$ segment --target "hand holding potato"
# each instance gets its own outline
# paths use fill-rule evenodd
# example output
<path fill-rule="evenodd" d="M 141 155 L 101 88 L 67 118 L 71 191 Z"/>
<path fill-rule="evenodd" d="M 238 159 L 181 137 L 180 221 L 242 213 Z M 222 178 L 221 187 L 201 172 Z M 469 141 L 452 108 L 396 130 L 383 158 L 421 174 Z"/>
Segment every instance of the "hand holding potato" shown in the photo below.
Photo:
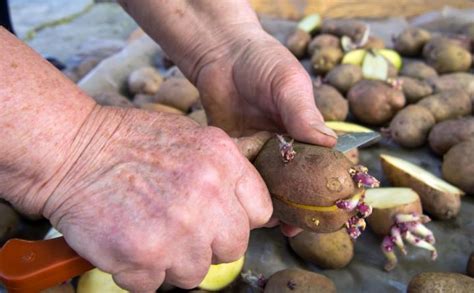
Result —
<path fill-rule="evenodd" d="M 44 214 L 62 232 L 71 247 L 98 267 L 113 274 L 115 281 L 125 289 L 137 291 L 151 291 L 157 288 L 163 280 L 183 288 L 192 288 L 200 283 L 212 262 L 230 262 L 242 256 L 246 250 L 250 229 L 266 224 L 271 214 L 271 202 L 266 187 L 254 168 L 240 153 L 235 143 L 222 131 L 212 127 L 202 128 L 187 118 L 162 114 L 103 107 L 94 111 L 82 129 L 92 130 L 99 124 L 95 135 L 64 178 L 60 181 L 44 207 Z"/>

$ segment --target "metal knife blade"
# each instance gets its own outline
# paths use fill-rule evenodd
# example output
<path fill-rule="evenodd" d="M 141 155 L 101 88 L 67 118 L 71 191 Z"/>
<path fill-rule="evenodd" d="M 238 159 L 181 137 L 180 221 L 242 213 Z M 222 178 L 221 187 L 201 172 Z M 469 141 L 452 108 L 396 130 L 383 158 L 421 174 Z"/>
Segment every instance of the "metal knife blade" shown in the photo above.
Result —
<path fill-rule="evenodd" d="M 381 137 L 379 133 L 374 131 L 375 132 L 365 132 L 349 133 L 342 135 L 338 137 L 337 143 L 334 149 L 344 153 L 354 148 L 376 141 Z"/>

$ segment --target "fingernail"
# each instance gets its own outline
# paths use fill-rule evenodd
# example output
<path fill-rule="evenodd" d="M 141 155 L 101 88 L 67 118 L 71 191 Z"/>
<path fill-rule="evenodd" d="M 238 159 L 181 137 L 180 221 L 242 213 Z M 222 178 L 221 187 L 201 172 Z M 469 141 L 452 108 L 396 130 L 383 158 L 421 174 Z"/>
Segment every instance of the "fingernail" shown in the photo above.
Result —
<path fill-rule="evenodd" d="M 319 122 L 317 123 L 313 123 L 311 126 L 319 132 L 323 133 L 325 135 L 330 136 L 336 139 L 337 139 L 337 136 L 335 132 L 324 124 L 324 122 Z"/>

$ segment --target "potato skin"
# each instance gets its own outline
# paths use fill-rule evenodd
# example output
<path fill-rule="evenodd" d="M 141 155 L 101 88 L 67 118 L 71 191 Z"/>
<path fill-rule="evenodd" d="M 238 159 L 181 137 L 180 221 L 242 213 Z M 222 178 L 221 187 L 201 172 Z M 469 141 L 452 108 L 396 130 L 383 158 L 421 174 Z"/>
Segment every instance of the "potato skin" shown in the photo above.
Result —
<path fill-rule="evenodd" d="M 474 251 L 470 256 L 468 260 L 466 271 L 468 276 L 473 277 L 474 279 Z"/>
<path fill-rule="evenodd" d="M 311 58 L 311 63 L 314 71 L 318 74 L 325 74 L 333 68 L 340 63 L 343 57 L 343 53 L 340 48 L 330 47 L 323 47 L 315 50 Z"/>
<path fill-rule="evenodd" d="M 294 147 L 296 154 L 295 158 L 287 164 L 281 160 L 277 138 L 272 138 L 265 145 L 255 160 L 255 166 L 264 180 L 272 196 L 275 215 L 285 222 L 314 232 L 332 232 L 340 229 L 345 222 L 356 212 L 338 209 L 328 212 L 314 211 L 293 206 L 284 202 L 285 200 L 293 203 L 320 207 L 327 206 L 333 206 L 337 200 L 347 198 L 364 191 L 357 188 L 348 171 L 353 166 L 352 162 L 341 153 L 334 150 L 322 147 L 295 142 Z M 308 174 L 318 174 L 318 176 L 312 176 Z"/>
<path fill-rule="evenodd" d="M 347 100 L 333 87 L 329 85 L 322 84 L 313 88 L 313 92 L 315 101 L 318 108 L 326 121 L 344 121 L 348 114 L 349 108 Z"/>
<path fill-rule="evenodd" d="M 449 293 L 468 293 L 474 291 L 474 279 L 464 275 L 457 273 L 435 272 L 424 272 L 413 277 L 408 285 L 407 292 L 410 293 L 438 292 Z"/>
<path fill-rule="evenodd" d="M 362 22 L 354 20 L 342 19 L 329 19 L 322 22 L 321 31 L 323 33 L 331 34 L 335 35 L 339 37 L 346 36 L 350 37 L 354 41 L 360 41 L 367 28 L 366 25 Z"/>
<path fill-rule="evenodd" d="M 408 104 L 409 103 L 415 103 L 422 99 L 422 98 L 432 94 L 433 90 L 430 84 L 426 81 L 408 77 L 403 76 L 398 79 L 402 81 L 402 89 Z"/>
<path fill-rule="evenodd" d="M 467 118 L 463 118 L 443 121 L 437 124 L 432 128 L 428 137 L 429 144 L 431 148 L 436 154 L 441 155 L 445 153 L 453 146 L 461 142 L 474 138 L 474 117 Z"/>
<path fill-rule="evenodd" d="M 329 34 L 321 34 L 316 36 L 310 41 L 310 42 L 308 46 L 308 51 L 307 49 L 309 55 L 312 56 L 315 50 L 320 49 L 326 47 L 331 47 L 340 49 L 340 39 L 337 37 L 333 35 Z"/>
<path fill-rule="evenodd" d="M 461 202 L 459 194 L 453 194 L 434 189 L 429 186 L 424 182 L 412 177 L 411 175 L 404 171 L 393 167 L 387 161 L 382 158 L 381 161 L 382 168 L 385 175 L 393 186 L 404 187 L 410 187 L 419 195 L 422 203 L 423 210 L 438 219 L 449 219 L 454 217 L 459 213 Z"/>
<path fill-rule="evenodd" d="M 293 55 L 299 59 L 303 57 L 305 54 L 307 50 L 308 45 L 311 39 L 311 35 L 307 32 L 299 29 L 296 29 L 294 33 L 289 36 L 288 39 L 286 43 L 286 47 L 293 53 Z"/>
<path fill-rule="evenodd" d="M 453 89 L 429 96 L 422 99 L 417 104 L 426 108 L 432 113 L 436 120 L 438 122 L 463 116 L 470 114 L 472 110 L 472 105 L 471 100 L 468 94 L 464 90 Z"/>
<path fill-rule="evenodd" d="M 290 268 L 275 273 L 269 278 L 264 289 L 264 293 L 282 293 L 315 292 L 335 293 L 336 289 L 335 284 L 327 277 L 313 272 L 295 268 Z"/>
<path fill-rule="evenodd" d="M 402 205 L 394 207 L 381 209 L 377 208 L 373 208 L 372 214 L 367 218 L 367 222 L 370 227 L 374 233 L 380 236 L 385 236 L 390 234 L 391 227 L 394 225 L 394 220 L 395 215 L 400 214 L 416 213 L 422 215 L 422 207 L 420 199 L 416 200 L 416 201 Z"/>
<path fill-rule="evenodd" d="M 419 61 L 414 61 L 412 62 L 404 63 L 404 64 L 400 72 L 401 75 L 414 78 L 420 79 L 422 80 L 430 78 L 434 78 L 438 76 L 438 75 L 435 69 L 423 62 Z"/>
<path fill-rule="evenodd" d="M 404 56 L 416 56 L 421 54 L 423 47 L 431 38 L 431 33 L 423 29 L 418 28 L 414 27 L 409 27 L 400 33 L 394 40 L 394 49 Z"/>
<path fill-rule="evenodd" d="M 354 85 L 348 92 L 348 99 L 351 112 L 352 112 L 357 119 L 367 124 L 374 125 L 381 125 L 389 121 L 405 104 L 405 98 L 402 92 L 391 87 L 381 81 L 371 80 L 361 80 Z"/>
<path fill-rule="evenodd" d="M 133 103 L 128 99 L 124 96 L 117 92 L 110 91 L 108 92 L 104 92 L 94 95 L 93 97 L 96 102 L 101 105 L 106 105 L 120 107 L 134 107 Z"/>
<path fill-rule="evenodd" d="M 154 97 L 154 102 L 163 104 L 174 107 L 184 112 L 188 112 L 191 107 L 199 98 L 199 93 L 197 89 L 186 79 L 182 78 L 169 78 L 163 82 L 158 91 Z"/>
<path fill-rule="evenodd" d="M 156 94 L 159 88 L 163 81 L 162 77 L 158 71 L 152 67 L 143 67 L 135 70 L 129 75 L 128 80 L 128 89 L 132 94 L 136 94 L 140 93 L 145 94 L 152 95 Z"/>
<path fill-rule="evenodd" d="M 344 94 L 348 92 L 352 86 L 363 78 L 362 73 L 361 67 L 356 65 L 350 64 L 340 64 L 329 71 L 325 78 L 326 82 L 333 86 L 342 93 Z"/>
<path fill-rule="evenodd" d="M 378 37 L 373 36 L 369 36 L 368 40 L 362 47 L 362 48 L 367 49 L 384 49 L 385 47 L 385 45 L 384 40 Z"/>
<path fill-rule="evenodd" d="M 458 187 L 469 194 L 474 194 L 474 140 L 470 140 L 458 144 L 454 146 L 444 155 L 443 159 L 442 170 L 443 178 L 447 181 Z"/>
<path fill-rule="evenodd" d="M 348 265 L 354 256 L 354 245 L 345 228 L 344 228 L 332 233 L 316 233 L 305 231 L 302 232 L 296 236 L 289 239 L 290 246 L 296 254 L 306 261 L 313 263 L 324 269 L 339 269 Z"/>
<path fill-rule="evenodd" d="M 454 43 L 443 39 L 436 39 L 426 44 L 423 50 L 423 55 L 428 64 L 432 66 L 438 73 L 443 74 L 441 73 L 461 72 L 469 70 L 472 62 L 472 58 L 470 52 Z"/>
<path fill-rule="evenodd" d="M 463 72 L 455 73 L 441 75 L 443 76 L 429 78 L 427 81 L 430 83 L 433 88 L 435 93 L 438 93 L 443 91 L 457 89 L 466 91 L 471 97 L 472 101 L 474 105 L 474 74 L 471 74 Z"/>
<path fill-rule="evenodd" d="M 390 136 L 395 142 L 404 147 L 409 148 L 414 148 L 419 147 L 425 144 L 430 130 L 435 124 L 435 118 L 428 109 L 418 105 L 410 105 L 398 112 L 392 120 L 389 127 L 390 131 Z"/>

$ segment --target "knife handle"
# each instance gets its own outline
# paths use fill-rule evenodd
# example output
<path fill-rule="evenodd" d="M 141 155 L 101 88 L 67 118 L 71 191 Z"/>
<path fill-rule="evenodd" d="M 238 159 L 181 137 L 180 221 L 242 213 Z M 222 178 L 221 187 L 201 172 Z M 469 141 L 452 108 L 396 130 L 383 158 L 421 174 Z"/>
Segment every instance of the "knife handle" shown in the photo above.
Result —
<path fill-rule="evenodd" d="M 23 293 L 38 292 L 42 290 L 64 282 L 95 267 L 72 250 L 68 245 L 62 236 L 54 239 L 35 241 L 31 241 L 16 239 L 9 240 L 0 250 L 0 282 L 7 288 L 8 292 L 15 293 Z"/>

